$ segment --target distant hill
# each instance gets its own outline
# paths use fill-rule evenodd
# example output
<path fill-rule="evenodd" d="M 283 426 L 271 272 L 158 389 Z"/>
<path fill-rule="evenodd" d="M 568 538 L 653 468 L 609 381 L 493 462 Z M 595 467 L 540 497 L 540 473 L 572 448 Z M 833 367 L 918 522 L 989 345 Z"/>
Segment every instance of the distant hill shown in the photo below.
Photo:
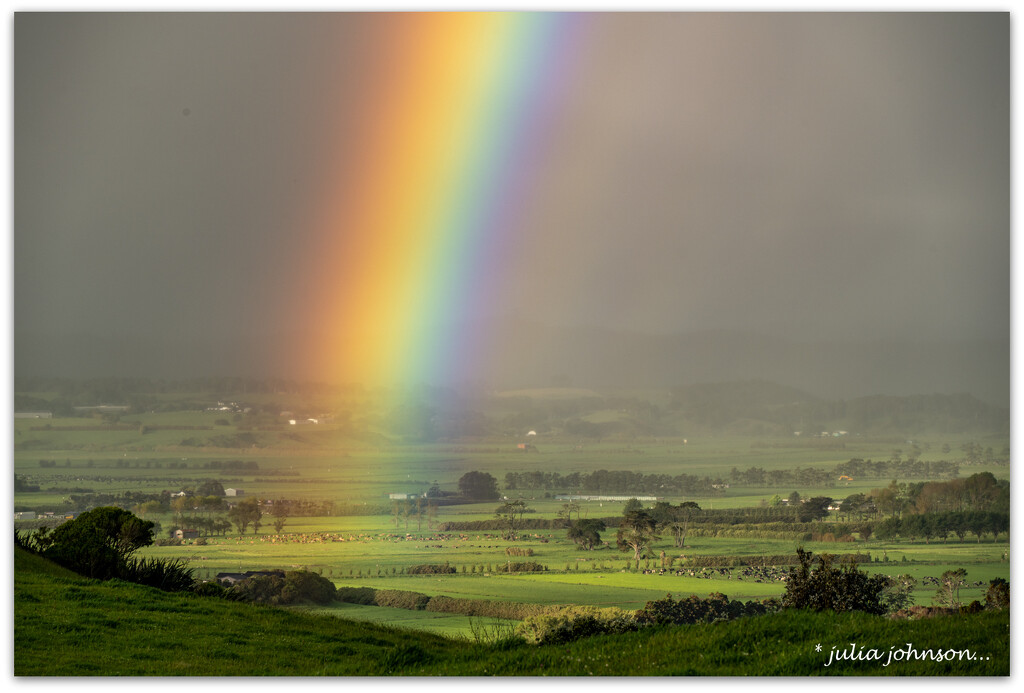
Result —
<path fill-rule="evenodd" d="M 556 327 L 528 321 L 512 321 L 498 324 L 482 323 L 460 328 L 488 336 L 494 346 L 474 376 L 508 388 L 544 387 L 551 385 L 554 377 L 569 379 L 574 386 L 601 389 L 667 388 L 696 383 L 759 380 L 784 383 L 824 398 L 843 399 L 881 394 L 899 396 L 936 393 L 968 393 L 995 406 L 1010 407 L 1010 344 L 988 340 L 956 339 L 900 343 L 873 340 L 869 334 L 857 341 L 796 340 L 740 331 L 714 330 L 658 335 L 594 328 Z"/>
<path fill-rule="evenodd" d="M 661 335 L 597 328 L 554 326 L 525 319 L 454 324 L 447 329 L 454 335 L 472 335 L 479 349 L 452 366 L 452 382 L 429 382 L 439 386 L 456 386 L 462 383 L 485 383 L 491 390 L 513 390 L 550 387 L 631 390 L 662 389 L 697 383 L 761 380 L 787 384 L 826 399 L 847 399 L 878 394 L 897 396 L 937 393 L 967 393 L 996 407 L 1010 407 L 1010 342 L 963 338 L 900 343 L 880 341 L 867 334 L 858 340 L 838 341 L 787 338 L 740 331 L 710 330 Z M 110 375 L 178 379 L 210 373 L 317 381 L 321 375 L 300 359 L 281 360 L 269 345 L 277 343 L 303 344 L 306 340 L 296 335 L 288 339 L 271 335 L 244 344 L 191 341 L 171 335 L 156 341 L 128 335 L 36 334 L 20 331 L 15 334 L 15 376 L 97 377 Z"/>

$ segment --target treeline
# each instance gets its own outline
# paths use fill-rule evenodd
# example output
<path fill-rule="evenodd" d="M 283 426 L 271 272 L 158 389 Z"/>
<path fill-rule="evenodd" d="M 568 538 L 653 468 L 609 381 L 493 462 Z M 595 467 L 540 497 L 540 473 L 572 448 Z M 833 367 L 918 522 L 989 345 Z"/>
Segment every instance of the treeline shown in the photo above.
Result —
<path fill-rule="evenodd" d="M 874 524 L 874 537 L 884 540 L 903 538 L 912 540 L 924 539 L 927 544 L 932 538 L 945 541 L 950 535 L 954 535 L 962 542 L 969 533 L 975 535 L 979 544 L 984 536 L 991 534 L 993 543 L 1001 533 L 1010 533 L 1010 513 L 986 511 L 969 511 L 967 512 L 943 512 L 919 514 L 906 514 L 901 517 L 889 517 Z"/>
<path fill-rule="evenodd" d="M 602 469 L 589 473 L 574 472 L 564 475 L 557 472 L 507 472 L 503 483 L 507 490 L 537 490 L 575 492 L 598 495 L 603 493 L 649 495 L 711 495 L 717 493 L 724 482 L 721 478 L 703 477 L 686 474 L 674 476 L 663 474 L 647 474 L 625 470 L 611 471 Z"/>
<path fill-rule="evenodd" d="M 506 472 L 504 479 L 504 489 L 514 491 L 555 491 L 587 494 L 688 495 L 712 495 L 718 493 L 724 483 L 723 478 L 682 474 L 678 475 L 654 474 L 623 470 L 599 470 L 594 472 L 573 472 L 568 474 L 546 471 Z M 792 486 L 834 487 L 842 475 L 858 478 L 957 478 L 960 470 L 959 464 L 951 461 L 889 460 L 876 461 L 852 459 L 831 469 L 809 467 L 805 468 L 766 470 L 756 466 L 743 471 L 734 467 L 729 471 L 728 482 L 732 484 L 761 487 Z"/>
<path fill-rule="evenodd" d="M 876 460 L 853 458 L 847 462 L 839 464 L 835 469 L 835 475 L 845 475 L 855 478 L 895 478 L 954 479 L 959 476 L 960 463 L 944 460 L 928 462 L 913 458 L 902 460 Z"/>
<path fill-rule="evenodd" d="M 852 459 L 830 470 L 822 468 L 803 468 L 766 470 L 756 466 L 743 471 L 734 467 L 729 471 L 730 484 L 761 487 L 798 486 L 834 487 L 841 476 L 848 476 L 854 479 L 880 479 L 903 478 L 933 479 L 958 478 L 961 465 L 951 461 L 889 460 L 881 460 L 874 462 L 870 460 Z"/>

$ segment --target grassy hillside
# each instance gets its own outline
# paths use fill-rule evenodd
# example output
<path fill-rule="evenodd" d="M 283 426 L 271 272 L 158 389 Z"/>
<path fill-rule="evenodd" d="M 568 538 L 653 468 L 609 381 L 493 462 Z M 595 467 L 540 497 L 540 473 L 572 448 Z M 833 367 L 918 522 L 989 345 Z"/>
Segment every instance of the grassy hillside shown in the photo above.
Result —
<path fill-rule="evenodd" d="M 1009 613 L 1005 611 L 913 622 L 888 620 L 859 614 L 832 615 L 792 612 L 710 625 L 651 629 L 622 636 L 599 636 L 560 646 L 530 646 L 508 643 L 484 644 L 330 617 L 158 591 L 118 581 L 100 583 L 75 576 L 29 554 L 15 550 L 14 671 L 16 676 L 154 675 L 330 675 L 762 675 L 1009 675 Z M 973 659 L 901 661 L 884 666 L 891 648 L 906 648 L 909 642 L 915 650 L 969 650 Z M 848 652 L 851 642 L 866 652 L 873 647 L 884 657 L 878 661 L 836 661 L 827 667 L 834 646 Z"/>

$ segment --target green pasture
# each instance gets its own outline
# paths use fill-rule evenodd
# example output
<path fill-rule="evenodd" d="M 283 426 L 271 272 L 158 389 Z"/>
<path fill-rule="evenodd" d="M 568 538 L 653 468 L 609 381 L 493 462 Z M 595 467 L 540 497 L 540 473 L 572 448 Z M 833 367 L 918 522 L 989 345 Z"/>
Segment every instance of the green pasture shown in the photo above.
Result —
<path fill-rule="evenodd" d="M 527 533 L 518 541 L 504 541 L 496 531 L 440 533 L 395 527 L 389 516 L 290 518 L 281 536 L 265 525 L 259 534 L 207 538 L 207 544 L 143 548 L 140 555 L 189 560 L 200 578 L 211 578 L 219 573 L 273 568 L 314 570 L 340 585 L 368 586 L 466 598 L 510 600 L 537 603 L 580 603 L 637 608 L 666 594 L 703 596 L 720 591 L 735 599 L 758 599 L 783 593 L 783 582 L 762 583 L 741 579 L 736 569 L 732 578 L 692 578 L 688 576 L 641 574 L 629 555 L 610 547 L 582 552 L 558 530 Z M 673 569 L 690 568 L 686 556 L 792 555 L 799 545 L 817 554 L 867 553 L 872 559 L 860 567 L 869 572 L 937 577 L 945 570 L 964 567 L 970 582 L 981 581 L 984 585 L 963 591 L 965 599 L 982 599 L 989 580 L 998 577 L 1009 579 L 1009 562 L 1002 559 L 1009 546 L 1007 542 L 900 542 L 862 541 L 844 543 L 690 535 L 683 549 L 675 548 L 666 536 L 654 544 L 653 551 L 675 559 Z M 543 574 L 499 574 L 500 565 L 531 560 L 549 567 Z M 401 573 L 413 565 L 447 563 L 456 569 L 456 574 L 411 576 Z M 920 586 L 915 595 L 918 604 L 930 604 L 936 588 Z M 532 548 L 533 556 L 508 556 L 506 547 Z M 660 558 L 641 561 L 641 567 L 660 568 Z M 452 507 L 439 508 L 438 521 L 444 521 Z M 614 543 L 613 531 L 604 536 Z"/>
<path fill-rule="evenodd" d="M 566 474 L 604 469 L 728 478 L 730 469 L 831 468 L 852 458 L 888 459 L 894 452 L 911 448 L 903 437 L 816 439 L 801 437 L 646 437 L 596 442 L 540 434 L 534 441 L 537 453 L 520 452 L 513 437 L 408 445 L 353 439 L 335 426 L 295 426 L 271 431 L 241 430 L 230 412 L 195 411 L 122 416 L 127 431 L 56 431 L 56 427 L 100 425 L 99 418 L 19 419 L 14 422 L 14 472 L 45 491 L 14 494 L 17 509 L 57 509 L 76 487 L 108 493 L 178 491 L 211 479 L 245 490 L 247 497 L 301 499 L 377 507 L 389 504 L 388 493 L 423 493 L 435 482 L 445 491 L 456 491 L 458 477 L 475 470 L 492 473 L 504 495 L 526 499 L 530 511 L 524 518 L 553 518 L 564 503 L 553 498 L 557 490 L 503 490 L 505 472 L 550 471 Z M 578 551 L 561 530 L 526 531 L 516 543 L 501 540 L 497 531 L 450 532 L 455 538 L 443 538 L 413 517 L 395 524 L 392 515 L 288 518 L 282 537 L 274 538 L 271 518 L 266 516 L 259 535 L 209 537 L 205 546 L 147 547 L 140 555 L 189 560 L 201 579 L 225 572 L 272 568 L 316 570 L 336 583 L 401 589 L 459 597 L 549 603 L 584 603 L 637 608 L 670 592 L 678 596 L 722 592 L 735 599 L 758 599 L 782 592 L 783 584 L 654 575 L 624 572 L 628 555 L 614 549 L 615 531 L 602 534 L 611 545 L 591 552 Z M 879 562 L 861 566 L 868 571 L 936 577 L 949 568 L 966 567 L 970 582 L 1010 577 L 1006 542 L 880 542 L 830 543 L 758 538 L 705 536 L 694 530 L 679 550 L 666 535 L 652 549 L 675 559 L 675 568 L 687 566 L 683 556 L 793 554 L 799 544 L 816 553 L 868 553 Z M 672 503 L 695 499 L 706 510 L 759 506 L 775 495 L 828 496 L 839 499 L 888 484 L 888 479 L 856 479 L 852 482 L 817 488 L 730 487 L 714 497 L 666 497 Z M 1000 451 L 1010 443 L 1003 437 L 932 435 L 914 439 L 924 460 L 956 459 L 962 444 L 973 441 Z M 437 508 L 435 523 L 492 520 L 498 501 Z M 543 574 L 499 575 L 494 569 L 510 561 L 535 561 L 550 568 Z M 623 502 L 581 501 L 583 516 L 604 517 L 621 515 Z M 407 576 L 400 572 L 414 565 L 447 563 L 456 568 L 454 576 Z M 208 447 L 211 440 L 251 433 L 257 447 Z M 259 469 L 203 469 L 209 461 L 255 461 Z M 211 430 L 153 430 L 142 434 L 140 426 L 209 426 Z M 428 621 L 429 629 L 459 631 L 461 622 Z M 533 548 L 534 556 L 506 556 L 506 547 Z M 917 603 L 930 603 L 935 589 L 918 588 Z M 170 527 L 171 515 L 146 517 Z M 989 469 L 1000 479 L 1009 476 L 1007 467 Z M 970 588 L 963 594 L 980 599 L 984 589 Z M 985 471 L 985 467 L 962 467 L 961 475 Z M 40 467 L 40 459 L 56 460 L 56 467 Z M 640 566 L 660 567 L 658 558 Z M 316 534 L 336 535 L 321 543 Z M 190 437 L 198 446 L 179 444 Z"/>

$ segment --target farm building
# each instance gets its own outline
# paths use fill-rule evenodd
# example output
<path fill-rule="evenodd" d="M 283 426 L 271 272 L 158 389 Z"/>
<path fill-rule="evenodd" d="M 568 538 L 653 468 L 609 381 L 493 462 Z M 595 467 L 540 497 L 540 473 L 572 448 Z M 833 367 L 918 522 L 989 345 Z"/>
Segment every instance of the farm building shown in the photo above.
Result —
<path fill-rule="evenodd" d="M 409 500 L 417 498 L 422 498 L 426 497 L 426 494 L 406 493 L 390 493 L 388 496 L 390 500 Z"/>
<path fill-rule="evenodd" d="M 225 496 L 232 497 L 239 497 L 244 495 L 244 490 L 240 489 L 229 488 L 224 490 Z"/>
<path fill-rule="evenodd" d="M 174 531 L 173 537 L 177 539 L 194 539 L 199 537 L 199 533 L 197 530 L 189 529 L 178 529 Z"/>

